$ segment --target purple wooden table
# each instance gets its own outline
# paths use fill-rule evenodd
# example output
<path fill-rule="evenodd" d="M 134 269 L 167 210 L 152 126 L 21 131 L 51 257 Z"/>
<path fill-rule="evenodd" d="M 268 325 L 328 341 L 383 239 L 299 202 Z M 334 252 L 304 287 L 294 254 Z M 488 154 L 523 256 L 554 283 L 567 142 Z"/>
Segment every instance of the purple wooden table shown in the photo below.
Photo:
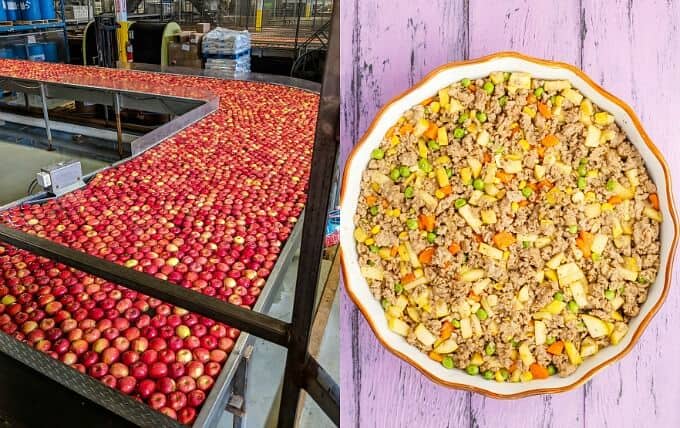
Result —
<path fill-rule="evenodd" d="M 437 66 L 449 61 L 478 57 L 502 50 L 515 50 L 529 55 L 568 62 L 581 68 L 595 80 L 630 104 L 674 171 L 674 189 L 680 188 L 680 1 L 662 0 L 637 1 L 569 0 L 542 1 L 406 0 L 342 0 L 341 84 L 343 111 L 341 115 L 343 159 L 366 129 L 378 108 Z M 509 401 L 492 400 L 477 394 L 446 389 L 427 380 L 420 373 L 382 348 L 360 313 L 343 293 L 341 349 L 342 427 L 563 427 L 567 428 L 586 427 L 680 427 L 680 333 L 680 289 L 677 285 L 634 349 L 624 360 L 607 368 L 584 386 L 568 393 Z M 678 283 L 680 265 L 675 267 L 674 280 Z"/>

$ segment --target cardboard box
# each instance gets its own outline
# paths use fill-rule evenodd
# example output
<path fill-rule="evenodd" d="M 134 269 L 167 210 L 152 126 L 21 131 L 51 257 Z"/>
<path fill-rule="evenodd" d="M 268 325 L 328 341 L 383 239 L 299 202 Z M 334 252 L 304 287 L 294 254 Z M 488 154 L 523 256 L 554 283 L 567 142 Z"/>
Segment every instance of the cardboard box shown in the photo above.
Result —
<path fill-rule="evenodd" d="M 202 33 L 196 32 L 192 32 L 190 38 L 190 43 L 195 44 L 201 44 L 202 38 L 204 34 Z"/>
<path fill-rule="evenodd" d="M 195 31 L 199 33 L 205 33 L 209 32 L 211 28 L 211 24 L 209 23 L 199 23 L 195 25 L 197 26 L 196 27 Z"/>
<path fill-rule="evenodd" d="M 195 68 L 202 68 L 202 60 L 200 56 L 200 47 L 195 44 L 174 42 L 169 45 L 168 52 L 168 60 L 170 65 Z"/>
<path fill-rule="evenodd" d="M 180 31 L 176 36 L 176 42 L 179 43 L 189 43 L 190 41 L 191 36 L 192 32 L 190 31 Z"/>

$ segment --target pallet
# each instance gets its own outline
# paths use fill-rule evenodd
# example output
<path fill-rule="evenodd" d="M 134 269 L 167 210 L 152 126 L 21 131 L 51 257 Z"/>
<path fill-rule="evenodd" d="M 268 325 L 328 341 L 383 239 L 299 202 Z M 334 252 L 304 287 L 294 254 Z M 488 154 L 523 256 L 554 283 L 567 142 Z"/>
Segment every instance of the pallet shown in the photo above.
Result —
<path fill-rule="evenodd" d="M 20 20 L 16 21 L 16 24 L 23 25 L 31 25 L 42 24 L 53 23 L 58 22 L 58 19 L 49 19 L 45 20 Z"/>

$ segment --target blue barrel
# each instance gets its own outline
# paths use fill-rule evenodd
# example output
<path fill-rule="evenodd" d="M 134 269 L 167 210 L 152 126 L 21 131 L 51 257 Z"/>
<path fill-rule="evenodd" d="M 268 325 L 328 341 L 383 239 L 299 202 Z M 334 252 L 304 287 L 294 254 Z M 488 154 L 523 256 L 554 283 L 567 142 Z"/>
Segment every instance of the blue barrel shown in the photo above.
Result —
<path fill-rule="evenodd" d="M 57 43 L 53 41 L 44 42 L 43 45 L 45 60 L 49 62 L 58 62 L 59 60 L 58 56 Z"/>
<path fill-rule="evenodd" d="M 8 20 L 7 16 L 5 0 L 0 0 L 0 21 L 6 21 Z"/>
<path fill-rule="evenodd" d="M 42 43 L 33 43 L 28 45 L 28 59 L 31 61 L 45 61 L 45 56 L 44 47 Z"/>
<path fill-rule="evenodd" d="M 53 0 L 39 0 L 41 15 L 43 20 L 56 19 L 55 5 Z"/>
<path fill-rule="evenodd" d="M 20 19 L 19 6 L 18 0 L 4 0 L 7 19 L 9 21 L 15 21 Z"/>
<path fill-rule="evenodd" d="M 40 8 L 40 0 L 20 0 L 21 19 L 27 21 L 41 20 L 42 16 Z"/>
<path fill-rule="evenodd" d="M 26 45 L 22 43 L 18 44 L 16 44 L 12 45 L 12 50 L 15 58 L 18 59 L 25 59 L 27 58 Z"/>
<path fill-rule="evenodd" d="M 0 48 L 0 58 L 5 59 L 13 59 L 15 56 L 12 48 L 8 48 L 7 47 L 3 48 Z"/>

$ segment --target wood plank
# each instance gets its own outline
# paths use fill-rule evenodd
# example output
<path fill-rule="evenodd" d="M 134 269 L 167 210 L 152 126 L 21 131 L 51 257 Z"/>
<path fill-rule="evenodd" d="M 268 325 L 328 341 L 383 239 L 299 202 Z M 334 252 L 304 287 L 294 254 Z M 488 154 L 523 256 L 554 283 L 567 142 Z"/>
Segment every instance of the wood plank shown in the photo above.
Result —
<path fill-rule="evenodd" d="M 474 57 L 490 54 L 499 51 L 512 50 L 539 57 L 554 59 L 575 64 L 580 63 L 580 45 L 574 41 L 580 40 L 580 15 L 577 1 L 534 1 L 514 0 L 503 2 L 503 7 L 489 7 L 486 3 L 472 2 L 470 6 L 470 55 Z M 471 410 L 474 423 L 484 427 L 501 426 L 559 427 L 570 428 L 583 426 L 583 392 L 581 388 L 572 392 L 551 396 L 539 396 L 520 400 L 506 401 L 489 399 L 474 393 L 471 400 Z"/>
<path fill-rule="evenodd" d="M 467 2 L 451 2 L 447 0 L 437 0 L 417 5 L 409 0 L 397 0 L 389 3 L 345 1 L 341 13 L 342 26 L 341 61 L 341 88 L 343 108 L 341 117 L 342 155 L 343 159 L 367 127 L 380 106 L 405 90 L 438 65 L 452 60 L 461 59 L 467 55 Z M 417 371 L 393 356 L 380 345 L 362 316 L 343 293 L 342 303 L 341 378 L 342 426 L 369 426 L 373 427 L 420 426 L 424 418 L 430 420 L 428 427 L 469 426 L 469 394 L 442 388 L 428 381 Z"/>
<path fill-rule="evenodd" d="M 490 54 L 498 51 L 513 50 L 529 55 L 568 62 L 576 65 L 580 64 L 581 40 L 581 23 L 578 0 L 547 0 L 543 1 L 523 0 L 510 0 L 493 7 L 484 2 L 470 2 L 470 54 L 472 58 Z"/>
<path fill-rule="evenodd" d="M 583 69 L 610 91 L 628 102 L 640 117 L 646 130 L 665 156 L 674 174 L 680 166 L 680 153 L 675 145 L 680 135 L 677 124 L 677 112 L 680 108 L 678 96 L 680 92 L 680 66 L 677 60 L 680 44 L 678 25 L 680 21 L 680 3 L 661 0 L 645 2 L 616 1 L 604 3 L 594 0 L 584 0 L 586 29 L 583 56 Z M 664 307 L 652 322 L 633 351 L 621 362 L 605 370 L 590 382 L 585 395 L 586 426 L 593 427 L 680 426 L 680 384 L 672 373 L 680 353 L 680 337 L 672 332 L 672 327 L 679 324 L 680 289 L 673 287 Z M 677 195 L 680 178 L 676 173 L 674 183 Z M 676 284 L 679 272 L 677 265 L 674 273 Z"/>

